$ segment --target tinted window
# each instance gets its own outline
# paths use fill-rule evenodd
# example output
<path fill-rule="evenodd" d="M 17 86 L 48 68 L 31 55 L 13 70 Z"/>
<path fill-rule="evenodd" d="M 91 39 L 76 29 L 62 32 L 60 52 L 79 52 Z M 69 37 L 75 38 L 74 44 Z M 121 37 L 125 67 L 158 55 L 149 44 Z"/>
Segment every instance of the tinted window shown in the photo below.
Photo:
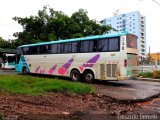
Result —
<path fill-rule="evenodd" d="M 37 46 L 31 46 L 33 47 L 29 47 L 30 51 L 29 54 L 39 54 L 39 47 Z"/>
<path fill-rule="evenodd" d="M 57 52 L 58 53 L 63 53 L 63 44 L 58 44 L 57 47 L 58 45 Z"/>
<path fill-rule="evenodd" d="M 23 54 L 26 55 L 30 54 L 30 52 L 29 47 L 24 47 L 23 49 L 22 47 Z"/>
<path fill-rule="evenodd" d="M 74 53 L 78 52 L 78 43 L 77 42 L 73 42 L 72 45 L 72 53 Z"/>
<path fill-rule="evenodd" d="M 109 41 L 109 51 L 119 51 L 119 46 L 120 42 L 119 44 L 119 39 L 117 38 L 110 38 Z"/>
<path fill-rule="evenodd" d="M 51 52 L 51 50 L 50 45 L 41 45 L 40 48 L 40 54 L 47 54 Z"/>
<path fill-rule="evenodd" d="M 51 53 L 54 54 L 59 54 L 60 53 L 62 48 L 60 47 L 62 47 L 61 44 L 52 44 L 50 50 L 51 48 Z"/>
<path fill-rule="evenodd" d="M 53 44 L 52 46 L 51 44 L 51 53 L 53 53 L 53 54 L 57 53 L 57 44 Z"/>
<path fill-rule="evenodd" d="M 15 62 L 15 58 L 16 60 L 15 56 L 8 56 L 8 63 L 10 63 Z"/>
<path fill-rule="evenodd" d="M 93 52 L 94 46 L 94 45 L 93 41 L 82 41 L 80 47 L 80 52 Z"/>
<path fill-rule="evenodd" d="M 16 51 L 16 64 L 18 64 L 20 60 L 21 53 L 21 49 L 19 47 Z"/>
<path fill-rule="evenodd" d="M 100 52 L 104 52 L 108 51 L 108 39 L 100 39 L 102 40 L 98 40 L 98 51 Z"/>
<path fill-rule="evenodd" d="M 63 46 L 63 53 L 71 53 L 72 49 L 72 44 L 70 43 L 64 43 Z"/>

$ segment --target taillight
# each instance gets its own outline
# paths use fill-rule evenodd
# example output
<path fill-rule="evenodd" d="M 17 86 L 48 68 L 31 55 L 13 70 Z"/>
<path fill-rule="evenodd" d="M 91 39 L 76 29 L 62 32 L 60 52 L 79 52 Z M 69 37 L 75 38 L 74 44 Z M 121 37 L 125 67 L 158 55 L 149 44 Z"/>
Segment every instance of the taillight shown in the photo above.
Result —
<path fill-rule="evenodd" d="M 127 67 L 127 60 L 125 58 L 124 63 L 124 67 Z"/>

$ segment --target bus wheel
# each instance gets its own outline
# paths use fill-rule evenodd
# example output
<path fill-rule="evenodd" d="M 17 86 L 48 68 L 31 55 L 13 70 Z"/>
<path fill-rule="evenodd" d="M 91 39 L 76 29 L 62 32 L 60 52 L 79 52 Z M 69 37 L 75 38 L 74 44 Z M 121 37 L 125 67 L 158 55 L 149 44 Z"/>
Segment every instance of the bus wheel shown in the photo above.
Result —
<path fill-rule="evenodd" d="M 83 75 L 84 77 L 85 82 L 90 83 L 92 83 L 94 80 L 94 75 L 92 71 L 88 70 L 86 71 L 85 71 Z"/>
<path fill-rule="evenodd" d="M 70 76 L 73 82 L 74 81 L 80 81 L 80 77 L 81 75 L 79 71 L 75 69 L 74 68 L 71 72 Z"/>
<path fill-rule="evenodd" d="M 22 71 L 23 75 L 26 75 L 27 73 L 27 68 L 25 67 L 24 66 Z"/>

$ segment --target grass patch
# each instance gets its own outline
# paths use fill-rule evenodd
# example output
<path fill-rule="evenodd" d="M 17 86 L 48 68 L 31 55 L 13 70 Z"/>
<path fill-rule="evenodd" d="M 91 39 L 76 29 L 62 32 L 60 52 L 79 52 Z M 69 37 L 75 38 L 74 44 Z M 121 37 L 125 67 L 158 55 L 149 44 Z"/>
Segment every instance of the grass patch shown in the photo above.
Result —
<path fill-rule="evenodd" d="M 54 91 L 58 91 L 71 92 L 79 94 L 93 93 L 95 92 L 95 88 L 91 85 L 87 85 L 82 83 L 76 82 L 67 81 L 63 80 L 39 77 L 31 76 L 24 75 L 26 76 L 20 75 L 0 75 L 0 91 L 3 91 L 11 93 L 20 94 L 24 94 L 35 95 L 44 94 L 45 92 Z"/>

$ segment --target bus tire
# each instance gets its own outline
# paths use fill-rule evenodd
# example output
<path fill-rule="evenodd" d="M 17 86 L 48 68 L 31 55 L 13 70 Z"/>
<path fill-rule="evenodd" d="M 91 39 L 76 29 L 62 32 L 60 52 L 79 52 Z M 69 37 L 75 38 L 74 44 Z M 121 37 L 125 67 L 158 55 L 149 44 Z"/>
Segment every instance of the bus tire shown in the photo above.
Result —
<path fill-rule="evenodd" d="M 83 77 L 84 78 L 85 82 L 90 83 L 94 82 L 94 73 L 90 70 L 86 70 L 85 72 L 84 70 Z"/>
<path fill-rule="evenodd" d="M 71 72 L 70 76 L 73 82 L 74 81 L 75 82 L 80 81 L 81 75 L 80 73 L 77 69 L 73 69 Z"/>
<path fill-rule="evenodd" d="M 25 67 L 23 67 L 22 71 L 23 75 L 26 75 L 27 73 L 27 68 Z"/>

